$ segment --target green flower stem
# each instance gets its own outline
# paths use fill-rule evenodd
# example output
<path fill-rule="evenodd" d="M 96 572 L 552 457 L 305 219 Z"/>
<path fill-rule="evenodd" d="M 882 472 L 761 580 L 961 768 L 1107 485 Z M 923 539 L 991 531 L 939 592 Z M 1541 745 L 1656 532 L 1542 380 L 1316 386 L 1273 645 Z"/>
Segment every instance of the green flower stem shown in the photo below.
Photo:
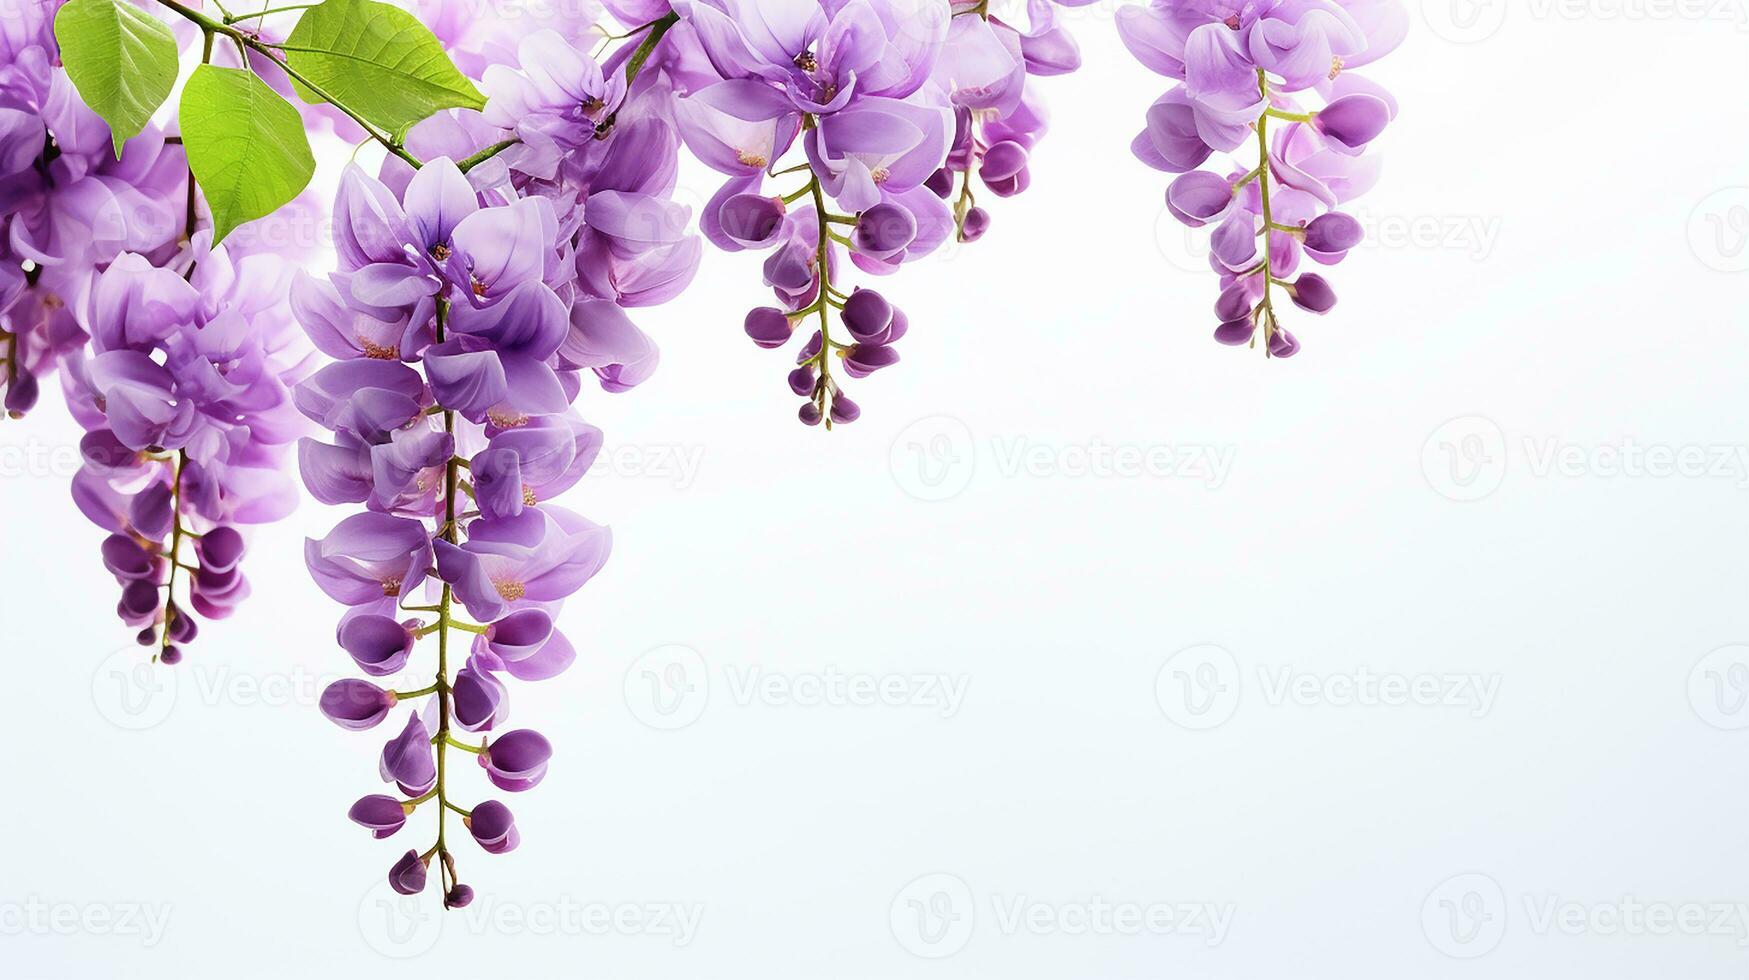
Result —
<path fill-rule="evenodd" d="M 286 12 L 309 9 L 320 4 L 295 4 L 278 7 L 273 7 L 250 13 L 235 15 L 225 14 L 223 23 L 232 24 L 247 20 L 255 19 Z"/>
<path fill-rule="evenodd" d="M 180 509 L 180 497 L 182 485 L 182 475 L 188 461 L 186 450 L 178 452 L 173 463 L 173 473 L 171 497 L 173 521 L 171 540 L 167 553 L 170 560 L 169 574 L 167 581 L 159 649 L 153 658 L 156 662 L 171 645 L 171 623 L 177 612 L 174 602 L 177 571 L 184 566 L 180 559 L 180 548 L 184 532 Z"/>
<path fill-rule="evenodd" d="M 628 88 L 663 37 L 678 21 L 678 14 L 671 12 L 648 25 L 648 33 L 627 62 L 626 67 L 626 79 Z"/>
<path fill-rule="evenodd" d="M 438 616 L 438 662 L 435 686 L 439 704 L 439 721 L 435 741 L 437 778 L 434 790 L 439 801 L 437 838 L 433 850 L 442 856 L 445 865 L 439 876 L 446 875 L 454 885 L 454 870 L 445 843 L 447 810 L 451 808 L 447 795 L 446 776 L 447 749 L 453 740 L 450 735 L 450 685 L 448 669 L 449 629 L 452 624 L 453 588 L 446 581 L 442 586 Z M 456 500 L 459 477 L 456 458 L 452 455 L 445 468 L 445 518 L 441 531 L 442 539 L 453 545 L 459 543 Z M 447 300 L 439 300 L 436 313 L 435 336 L 437 343 L 444 343 L 448 306 Z M 445 430 L 453 439 L 456 431 L 456 413 L 446 410 L 443 414 Z"/>
<path fill-rule="evenodd" d="M 509 148 L 520 144 L 521 140 L 513 138 L 493 144 L 458 162 L 457 167 L 464 174 Z"/>
<path fill-rule="evenodd" d="M 478 755 L 483 755 L 487 749 L 483 746 L 474 746 L 458 740 L 451 736 L 445 736 L 449 746 Z"/>
<path fill-rule="evenodd" d="M 647 25 L 647 33 L 627 61 L 625 67 L 626 91 L 630 91 L 632 83 L 665 35 L 678 21 L 678 13 L 671 12 Z M 617 119 L 617 109 L 597 127 L 596 134 L 597 138 L 604 138 L 613 128 Z"/>
<path fill-rule="evenodd" d="M 833 384 L 830 375 L 829 362 L 834 346 L 830 336 L 830 263 L 830 245 L 832 237 L 829 227 L 829 214 L 820 182 L 816 174 L 810 177 L 809 187 L 815 206 L 819 230 L 816 256 L 817 272 L 820 283 L 820 295 L 817 303 L 822 339 L 821 348 L 816 357 L 820 373 L 818 402 L 824 427 L 829 431 L 832 427 L 829 406 Z"/>
<path fill-rule="evenodd" d="M 1259 309 L 1264 330 L 1264 344 L 1266 357 L 1270 356 L 1270 346 L 1276 331 L 1276 320 L 1271 292 L 1272 286 L 1280 284 L 1273 274 L 1271 239 L 1267 229 L 1275 224 L 1271 205 L 1271 181 L 1268 133 L 1268 123 L 1272 110 L 1267 110 L 1257 119 L 1256 128 L 1260 151 L 1260 162 L 1256 173 L 1260 191 L 1262 216 L 1266 230 L 1263 236 L 1263 261 L 1260 268 L 1265 284 L 1264 293 Z M 1267 106 L 1269 98 L 1269 88 L 1266 71 L 1259 69 L 1258 76 L 1261 95 Z"/>
<path fill-rule="evenodd" d="M 961 192 L 955 203 L 953 210 L 956 226 L 956 240 L 961 243 L 966 243 L 964 228 L 966 218 L 970 211 L 975 205 L 975 200 L 972 188 L 972 179 L 970 166 L 963 174 L 963 182 Z"/>

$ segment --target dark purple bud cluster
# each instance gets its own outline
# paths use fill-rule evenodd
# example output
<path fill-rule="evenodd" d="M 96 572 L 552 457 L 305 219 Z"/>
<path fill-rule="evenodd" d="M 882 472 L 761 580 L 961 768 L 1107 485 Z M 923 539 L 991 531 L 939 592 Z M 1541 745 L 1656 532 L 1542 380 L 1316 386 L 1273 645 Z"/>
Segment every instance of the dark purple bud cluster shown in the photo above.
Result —
<path fill-rule="evenodd" d="M 797 355 L 797 366 L 786 376 L 791 392 L 806 399 L 797 416 L 806 425 L 853 423 L 861 416 L 861 409 L 832 377 L 829 358 L 837 356 L 846 375 L 860 379 L 899 362 L 900 357 L 893 345 L 908 332 L 907 315 L 874 289 L 858 288 L 840 303 L 833 302 L 853 343 L 827 342 L 823 330 L 815 330 Z M 799 321 L 815 311 L 790 312 L 765 306 L 748 313 L 745 330 L 758 346 L 774 349 L 788 344 Z"/>
<path fill-rule="evenodd" d="M 974 172 L 983 186 L 998 197 L 1013 197 L 1030 188 L 1033 179 L 1028 165 L 1032 150 L 1045 131 L 1045 120 L 1023 103 L 1006 118 L 979 122 L 970 109 L 962 106 L 956 110 L 956 129 L 953 147 L 945 163 L 926 183 L 930 190 L 944 200 L 952 200 L 958 240 L 963 243 L 975 242 L 986 233 L 992 221 L 989 212 L 976 204 L 971 178 Z M 955 200 L 955 185 L 961 189 Z"/>

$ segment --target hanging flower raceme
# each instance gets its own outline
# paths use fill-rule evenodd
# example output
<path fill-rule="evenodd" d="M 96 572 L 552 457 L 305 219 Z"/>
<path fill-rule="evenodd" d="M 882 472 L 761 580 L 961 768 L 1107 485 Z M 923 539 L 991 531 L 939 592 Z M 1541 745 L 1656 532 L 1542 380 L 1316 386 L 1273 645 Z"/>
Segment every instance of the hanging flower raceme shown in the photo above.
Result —
<path fill-rule="evenodd" d="M 953 18 L 943 51 L 934 73 L 936 83 L 949 94 L 955 108 L 955 132 L 952 150 L 944 166 L 927 183 L 938 196 L 951 201 L 957 241 L 968 244 L 988 232 L 992 216 L 976 202 L 973 179 L 997 197 L 1012 197 L 1031 187 L 1030 157 L 1048 129 L 1049 114 L 1036 78 L 1072 73 L 1082 64 L 1078 45 L 1063 25 L 1054 0 L 1026 0 L 1028 27 L 1016 27 L 990 11 L 988 0 L 953 2 Z M 1093 0 L 1075 0 L 1063 6 L 1081 6 Z"/>
<path fill-rule="evenodd" d="M 76 349 L 67 360 L 62 384 L 72 416 L 86 429 L 72 495 L 83 513 L 110 534 L 101 547 L 104 565 L 123 587 L 117 613 L 165 663 L 175 664 L 198 631 L 198 618 L 224 619 L 250 592 L 240 567 L 245 545 L 238 526 L 280 521 L 296 506 L 296 489 L 286 473 L 289 449 L 303 425 L 292 405 L 289 387 L 306 373 L 307 346 L 292 322 L 286 302 L 289 270 L 277 257 L 206 250 L 208 231 L 195 238 L 192 270 L 157 267 L 138 254 L 122 254 L 99 276 L 90 296 L 86 320 L 91 326 L 90 350 Z"/>
<path fill-rule="evenodd" d="M 59 3 L 14 4 L 0 30 L 0 393 L 4 416 L 20 417 L 37 405 L 43 382 L 67 355 L 85 346 L 88 327 L 82 318 L 94 277 L 124 252 L 141 253 L 160 263 L 175 255 L 182 222 L 186 167 L 179 150 L 167 146 L 162 130 L 152 125 L 128 141 L 118 159 L 107 124 L 82 102 L 60 63 L 52 25 Z"/>
<path fill-rule="evenodd" d="M 780 304 L 749 313 L 744 327 L 758 345 L 775 348 L 789 344 L 798 326 L 818 318 L 790 373 L 789 386 L 806 400 L 799 414 L 808 424 L 853 422 L 861 410 L 841 391 L 833 369 L 857 378 L 897 362 L 895 343 L 907 329 L 906 316 L 875 291 L 844 286 L 848 259 L 869 272 L 882 275 L 937 248 L 952 231 L 947 206 L 924 185 L 947 158 L 954 132 L 953 103 L 931 77 L 947 37 L 950 11 L 938 0 L 882 0 L 878 3 L 761 5 L 685 0 L 664 16 L 653 8 L 615 12 L 625 18 L 659 14 L 631 58 L 647 58 L 652 91 L 672 91 L 671 112 L 684 142 L 701 161 L 729 178 L 708 204 L 700 224 L 706 237 L 723 250 L 768 250 L 764 276 Z M 766 182 L 794 176 L 801 186 L 769 190 Z M 636 223 L 660 228 L 648 217 Z M 843 322 L 834 337 L 834 315 Z"/>
<path fill-rule="evenodd" d="M 797 414 L 806 425 L 848 423 L 861 415 L 837 377 L 863 378 L 900 360 L 896 344 L 910 328 L 907 315 L 877 290 L 847 284 L 851 268 L 885 276 L 933 252 L 951 237 L 971 241 L 987 229 L 990 216 L 975 204 L 970 173 L 999 195 L 1017 194 L 1029 184 L 1028 156 L 1045 129 L 1045 111 L 1028 78 L 1073 71 L 1080 56 L 1048 0 L 1029 3 L 1027 30 L 990 15 L 987 4 L 955 5 L 943 0 L 867 0 L 855 3 L 742 4 L 721 0 L 679 0 L 652 59 L 676 92 L 673 115 L 691 152 L 728 178 L 706 207 L 701 230 L 721 250 L 765 250 L 764 277 L 778 303 L 749 312 L 743 329 L 761 348 L 784 348 L 805 334 L 787 383 L 804 401 Z M 644 6 L 622 18 L 658 12 Z"/>
<path fill-rule="evenodd" d="M 1351 72 L 1392 52 L 1407 33 L 1408 14 L 1398 0 L 1153 0 L 1152 4 L 1120 9 L 1117 26 L 1127 47 L 1146 67 L 1179 82 L 1148 110 L 1146 130 L 1133 143 L 1134 153 L 1149 166 L 1180 175 L 1166 191 L 1167 207 L 1176 218 L 1193 228 L 1213 226 L 1210 261 L 1221 281 L 1215 338 L 1225 345 L 1253 345 L 1260 327 L 1268 356 L 1287 357 L 1299 352 L 1299 341 L 1277 322 L 1277 289 L 1301 309 L 1321 315 L 1333 309 L 1337 296 L 1322 275 L 1301 271 L 1304 259 L 1334 266 L 1364 238 L 1360 222 L 1338 209 L 1372 187 L 1378 176 L 1378 160 L 1363 154 L 1396 114 L 1397 103 L 1384 88 Z M 1199 170 L 1216 152 L 1234 152 L 1250 142 L 1257 155 L 1224 173 Z M 1302 103 L 1316 97 L 1316 109 Z"/>
<path fill-rule="evenodd" d="M 576 656 L 555 622 L 562 605 L 602 567 L 611 548 L 608 530 L 549 502 L 581 480 L 601 448 L 601 435 L 571 408 L 588 370 L 610 391 L 641 381 L 656 358 L 648 340 L 579 271 L 595 230 L 586 212 L 601 191 L 590 179 L 622 180 L 635 167 L 592 145 L 541 159 L 546 147 L 530 147 L 463 172 L 448 156 L 432 154 L 416 173 L 391 164 L 380 181 L 353 167 L 345 174 L 336 206 L 339 268 L 324 282 L 304 276 L 293 289 L 300 318 L 317 346 L 338 361 L 316 372 L 297 392 L 298 407 L 332 435 L 303 441 L 299 453 L 306 487 L 323 503 L 364 507 L 306 547 L 306 563 L 323 592 L 347 607 L 336 637 L 361 672 L 380 681 L 342 680 L 324 691 L 320 708 L 336 725 L 359 731 L 393 720 L 396 734 L 381 750 L 380 773 L 396 792 L 360 798 L 350 816 L 379 838 L 394 835 L 421 805 L 436 812 L 436 842 L 407 850 L 388 873 L 391 886 L 408 895 L 423 890 L 431 863 L 437 861 L 446 905 L 465 906 L 474 893 L 459 880 L 445 824 L 456 817 L 490 854 L 512 850 L 520 839 L 509 809 L 494 799 L 465 807 L 457 798 L 450 761 L 458 751 L 475 757 L 490 783 L 505 793 L 531 789 L 543 779 L 553 747 L 534 729 L 508 730 L 508 680 L 537 681 L 557 676 Z M 463 114 L 435 119 L 408 142 L 422 153 L 480 132 L 481 119 Z M 540 177 L 511 167 L 512 160 L 546 162 L 555 168 Z M 600 151 L 593 173 L 576 167 L 584 155 Z M 435 659 L 414 656 L 422 639 L 435 646 Z"/>

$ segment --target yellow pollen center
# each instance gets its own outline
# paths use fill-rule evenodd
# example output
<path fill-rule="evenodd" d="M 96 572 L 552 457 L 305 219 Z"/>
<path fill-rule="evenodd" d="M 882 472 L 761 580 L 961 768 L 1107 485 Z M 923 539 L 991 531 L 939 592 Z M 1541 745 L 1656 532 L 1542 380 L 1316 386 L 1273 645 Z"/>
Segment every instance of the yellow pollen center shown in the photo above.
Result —
<path fill-rule="evenodd" d="M 747 150 L 740 150 L 738 153 L 738 161 L 745 166 L 763 168 L 767 166 L 769 162 L 767 157 Z"/>
<path fill-rule="evenodd" d="M 402 586 L 402 580 L 397 577 L 382 580 L 381 585 L 384 597 L 394 597 L 400 594 Z"/>
<path fill-rule="evenodd" d="M 523 502 L 525 506 L 533 507 L 537 505 L 539 501 L 533 489 L 526 485 L 523 488 Z"/>
<path fill-rule="evenodd" d="M 525 593 L 525 587 L 523 583 L 511 581 L 501 581 L 495 583 L 495 588 L 498 594 L 506 601 L 515 601 L 521 599 Z"/>
<path fill-rule="evenodd" d="M 385 346 L 379 345 L 363 337 L 358 338 L 360 348 L 368 359 L 399 360 L 398 346 Z"/>
<path fill-rule="evenodd" d="M 517 428 L 527 423 L 528 417 L 524 414 L 500 408 L 488 409 L 487 417 L 492 424 L 500 428 Z"/>
<path fill-rule="evenodd" d="M 1332 64 L 1328 75 L 1328 79 L 1334 81 L 1344 69 L 1344 59 L 1340 56 L 1334 56 L 1332 59 Z"/>

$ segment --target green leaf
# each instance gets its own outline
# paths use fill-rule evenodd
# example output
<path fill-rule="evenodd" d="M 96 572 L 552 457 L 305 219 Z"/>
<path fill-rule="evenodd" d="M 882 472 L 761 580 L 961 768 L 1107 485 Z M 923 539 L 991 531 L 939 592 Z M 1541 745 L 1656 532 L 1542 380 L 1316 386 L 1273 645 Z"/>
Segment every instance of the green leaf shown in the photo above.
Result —
<path fill-rule="evenodd" d="M 251 72 L 202 64 L 196 68 L 183 90 L 180 106 L 181 134 L 191 169 L 209 204 L 215 225 L 214 245 L 240 224 L 268 215 L 293 199 L 306 187 L 316 168 L 298 111 Z"/>
<path fill-rule="evenodd" d="M 328 0 L 304 12 L 283 47 L 289 66 L 325 93 L 388 133 L 397 134 L 446 107 L 482 109 L 486 101 L 476 87 L 457 69 L 434 34 L 407 11 L 373 0 Z M 308 102 L 324 102 L 322 95 L 299 83 L 295 90 Z"/>
<path fill-rule="evenodd" d="M 139 133 L 172 92 L 178 73 L 178 47 L 168 26 L 124 0 L 73 0 L 62 7 L 55 19 L 54 31 L 68 75 L 84 102 L 108 124 L 118 159 L 126 140 Z"/>

